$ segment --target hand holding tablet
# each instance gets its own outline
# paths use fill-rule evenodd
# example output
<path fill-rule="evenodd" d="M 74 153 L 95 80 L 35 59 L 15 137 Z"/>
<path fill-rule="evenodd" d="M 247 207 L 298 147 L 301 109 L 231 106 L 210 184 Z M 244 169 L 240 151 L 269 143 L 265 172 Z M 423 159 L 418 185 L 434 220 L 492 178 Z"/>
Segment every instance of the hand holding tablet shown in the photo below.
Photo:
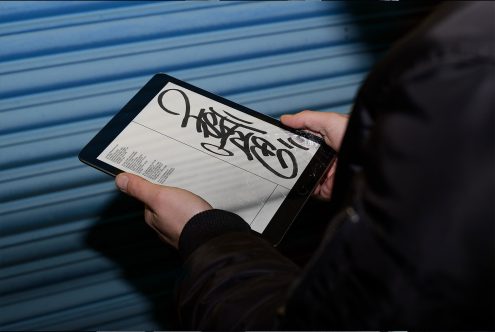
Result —
<path fill-rule="evenodd" d="M 144 215 L 146 223 L 157 232 L 158 236 L 166 242 L 177 248 L 180 236 L 185 225 L 192 217 L 199 213 L 212 209 L 212 206 L 202 198 L 186 190 L 178 188 L 154 184 L 137 175 L 126 173 L 120 173 L 116 179 L 116 184 L 120 190 L 144 203 L 145 207 Z"/>
<path fill-rule="evenodd" d="M 283 126 L 279 121 L 217 96 L 164 74 L 158 74 L 153 77 L 125 107 L 102 129 L 81 152 L 79 156 L 82 161 L 114 176 L 123 171 L 138 175 L 153 183 L 185 189 L 203 198 L 214 207 L 237 213 L 256 231 L 275 244 L 279 242 L 289 226 L 334 158 L 335 152 L 317 136 Z"/>

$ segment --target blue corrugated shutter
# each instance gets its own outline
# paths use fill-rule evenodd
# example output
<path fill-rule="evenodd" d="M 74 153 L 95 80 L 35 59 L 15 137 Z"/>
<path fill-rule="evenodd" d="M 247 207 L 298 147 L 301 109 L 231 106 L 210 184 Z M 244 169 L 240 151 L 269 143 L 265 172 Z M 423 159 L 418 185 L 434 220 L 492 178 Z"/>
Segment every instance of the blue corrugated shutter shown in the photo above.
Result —
<path fill-rule="evenodd" d="M 0 2 L 0 295 L 0 330 L 123 329 L 165 329 L 173 327 L 172 291 L 179 264 L 175 252 L 165 247 L 142 222 L 141 206 L 116 192 L 112 178 L 80 163 L 76 155 L 88 141 L 139 89 L 155 72 L 165 72 L 274 117 L 307 108 L 325 111 L 348 112 L 357 88 L 376 58 L 402 30 L 425 10 L 421 5 L 378 4 L 364 7 L 342 2 L 138 2 L 98 1 L 36 2 Z"/>

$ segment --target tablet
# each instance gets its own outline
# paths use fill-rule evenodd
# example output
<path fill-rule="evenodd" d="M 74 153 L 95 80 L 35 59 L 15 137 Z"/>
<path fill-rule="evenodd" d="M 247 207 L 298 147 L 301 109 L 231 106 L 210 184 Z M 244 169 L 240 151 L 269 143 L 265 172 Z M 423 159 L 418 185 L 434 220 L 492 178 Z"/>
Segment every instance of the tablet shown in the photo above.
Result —
<path fill-rule="evenodd" d="M 320 138 L 310 133 L 285 127 L 278 120 L 252 110 L 165 74 L 155 75 L 83 149 L 78 156 L 81 161 L 113 176 L 121 172 L 136 174 L 154 183 L 186 189 L 202 197 L 215 208 L 234 212 L 243 218 L 251 227 L 274 245 L 278 244 L 294 219 L 333 160 L 336 153 Z"/>

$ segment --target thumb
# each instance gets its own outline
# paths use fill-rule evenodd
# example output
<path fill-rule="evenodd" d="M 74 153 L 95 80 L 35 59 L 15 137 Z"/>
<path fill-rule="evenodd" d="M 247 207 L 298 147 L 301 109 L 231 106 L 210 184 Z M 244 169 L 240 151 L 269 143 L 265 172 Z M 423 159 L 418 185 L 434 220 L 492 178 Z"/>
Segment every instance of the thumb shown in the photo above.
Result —
<path fill-rule="evenodd" d="M 284 115 L 280 118 L 282 123 L 287 126 L 298 129 L 308 129 L 321 135 L 324 139 L 327 145 L 338 151 L 347 126 L 348 117 L 340 114 L 329 112 L 318 112 L 305 110 L 294 115 Z"/>
<path fill-rule="evenodd" d="M 118 188 L 125 193 L 141 201 L 147 205 L 151 207 L 154 197 L 156 197 L 158 191 L 160 190 L 161 186 L 152 183 L 136 175 L 128 173 L 121 173 L 116 177 L 115 182 Z"/>
<path fill-rule="evenodd" d="M 290 114 L 282 115 L 280 120 L 284 124 L 290 127 L 298 129 L 308 129 L 318 133 L 324 135 L 326 134 L 325 129 L 325 119 L 326 115 L 325 113 L 305 110 L 296 114 Z"/>

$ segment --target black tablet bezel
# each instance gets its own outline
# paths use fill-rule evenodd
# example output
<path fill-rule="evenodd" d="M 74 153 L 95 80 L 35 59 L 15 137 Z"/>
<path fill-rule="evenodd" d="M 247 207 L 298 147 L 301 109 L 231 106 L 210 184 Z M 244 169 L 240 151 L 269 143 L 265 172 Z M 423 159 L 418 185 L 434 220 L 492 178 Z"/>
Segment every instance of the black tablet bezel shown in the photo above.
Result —
<path fill-rule="evenodd" d="M 83 162 L 110 175 L 115 176 L 123 171 L 97 159 L 101 153 L 127 126 L 148 104 L 163 88 L 167 83 L 171 82 L 228 106 L 288 131 L 319 143 L 320 147 L 291 190 L 261 235 L 275 246 L 280 242 L 291 224 L 311 194 L 320 179 L 331 164 L 336 154 L 321 138 L 305 131 L 297 130 L 284 126 L 280 121 L 192 85 L 166 74 L 160 73 L 153 76 L 125 106 L 96 135 L 81 151 L 78 157 Z"/>

